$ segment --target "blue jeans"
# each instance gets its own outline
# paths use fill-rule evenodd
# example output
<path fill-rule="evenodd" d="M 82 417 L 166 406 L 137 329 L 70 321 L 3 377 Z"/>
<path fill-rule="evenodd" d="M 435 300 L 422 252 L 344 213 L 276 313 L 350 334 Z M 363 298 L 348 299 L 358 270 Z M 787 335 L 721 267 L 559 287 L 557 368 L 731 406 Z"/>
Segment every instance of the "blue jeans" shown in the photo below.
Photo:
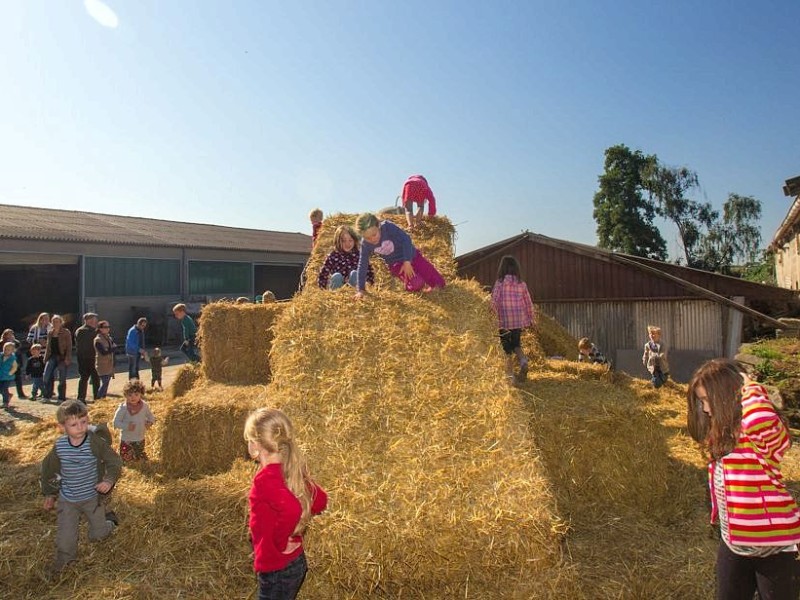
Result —
<path fill-rule="evenodd" d="M 335 273 L 331 275 L 328 286 L 330 290 L 334 290 L 343 287 L 344 283 L 344 276 L 340 273 Z M 357 285 L 357 276 L 358 274 L 356 270 L 352 270 L 350 274 L 348 280 L 349 285 L 355 288 Z"/>
<path fill-rule="evenodd" d="M 10 402 L 10 394 L 9 389 L 12 384 L 14 384 L 14 380 L 7 380 L 5 381 L 0 381 L 0 394 L 2 397 L 2 403 L 4 407 L 8 406 Z"/>
<path fill-rule="evenodd" d="M 36 397 L 38 393 L 45 394 L 45 388 L 44 383 L 42 377 L 32 377 L 31 398 Z"/>
<path fill-rule="evenodd" d="M 305 556 L 302 552 L 298 557 L 282 570 L 257 574 L 259 587 L 258 594 L 258 600 L 293 600 L 297 595 L 303 583 L 308 569 Z"/>
<path fill-rule="evenodd" d="M 659 388 L 666 383 L 667 379 L 669 378 L 669 374 L 662 373 L 660 369 L 656 369 L 652 374 L 651 381 L 655 388 Z"/>
<path fill-rule="evenodd" d="M 112 379 L 112 375 L 101 375 L 100 378 L 100 385 L 98 389 L 97 395 L 97 399 L 106 398 L 110 380 Z"/>
<path fill-rule="evenodd" d="M 200 358 L 197 352 L 196 345 L 196 338 L 192 337 L 185 340 L 181 346 L 181 350 L 187 357 L 190 362 L 199 362 Z"/>
<path fill-rule="evenodd" d="M 139 379 L 139 367 L 141 358 L 141 354 L 138 353 L 134 355 L 127 354 L 128 362 L 129 375 L 129 379 Z"/>
<path fill-rule="evenodd" d="M 48 399 L 52 398 L 54 391 L 54 386 L 56 374 L 58 375 L 58 398 L 63 401 L 66 397 L 67 375 L 67 364 L 59 361 L 57 357 L 51 357 L 46 364 L 43 378 L 45 387 L 43 396 Z"/>

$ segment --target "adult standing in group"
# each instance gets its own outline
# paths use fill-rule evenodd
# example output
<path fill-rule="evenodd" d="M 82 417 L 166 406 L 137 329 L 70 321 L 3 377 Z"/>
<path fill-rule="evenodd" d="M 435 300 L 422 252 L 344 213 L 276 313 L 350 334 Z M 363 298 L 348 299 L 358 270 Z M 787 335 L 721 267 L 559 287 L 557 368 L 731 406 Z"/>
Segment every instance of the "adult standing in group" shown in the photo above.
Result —
<path fill-rule="evenodd" d="M 94 313 L 85 313 L 83 317 L 83 325 L 75 331 L 75 342 L 79 375 L 77 399 L 82 402 L 86 403 L 87 388 L 89 380 L 91 380 L 93 399 L 98 400 L 99 378 L 95 363 L 96 355 L 94 340 L 97 333 L 98 315 Z"/>
<path fill-rule="evenodd" d="M 180 303 L 174 306 L 172 310 L 175 317 L 181 325 L 183 341 L 180 348 L 191 362 L 199 362 L 200 358 L 197 352 L 196 345 L 197 327 L 192 318 L 187 313 L 186 304 Z"/>
<path fill-rule="evenodd" d="M 428 215 L 432 216 L 436 215 L 436 199 L 425 177 L 418 174 L 409 177 L 404 183 L 402 193 L 402 202 L 405 212 L 409 231 L 413 231 L 415 226 L 415 221 L 421 218 L 424 210 L 424 205 L 427 200 L 428 204 Z M 413 205 L 416 203 L 418 207 L 416 215 L 413 214 Z"/>
<path fill-rule="evenodd" d="M 127 331 L 125 346 L 126 354 L 128 359 L 129 379 L 139 379 L 139 369 L 141 359 L 145 357 L 145 332 L 148 322 L 145 317 L 140 317 L 134 325 Z"/>
<path fill-rule="evenodd" d="M 110 381 L 114 375 L 114 352 L 115 346 L 110 334 L 110 325 L 108 321 L 103 320 L 98 323 L 97 328 L 97 334 L 94 340 L 94 347 L 96 355 L 95 364 L 95 368 L 100 380 L 100 385 L 95 399 L 101 399 L 106 397 Z"/>
<path fill-rule="evenodd" d="M 45 356 L 44 384 L 45 388 L 43 398 L 48 401 L 53 397 L 55 378 L 57 374 L 59 380 L 58 387 L 58 402 L 66 401 L 67 369 L 71 363 L 72 347 L 72 336 L 69 330 L 63 325 L 63 319 L 60 315 L 54 314 L 51 319 L 51 328 L 47 337 Z"/>
<path fill-rule="evenodd" d="M 30 327 L 27 337 L 27 344 L 28 348 L 38 343 L 43 347 L 46 348 L 48 334 L 51 328 L 49 313 L 43 312 L 38 315 L 36 322 Z"/>

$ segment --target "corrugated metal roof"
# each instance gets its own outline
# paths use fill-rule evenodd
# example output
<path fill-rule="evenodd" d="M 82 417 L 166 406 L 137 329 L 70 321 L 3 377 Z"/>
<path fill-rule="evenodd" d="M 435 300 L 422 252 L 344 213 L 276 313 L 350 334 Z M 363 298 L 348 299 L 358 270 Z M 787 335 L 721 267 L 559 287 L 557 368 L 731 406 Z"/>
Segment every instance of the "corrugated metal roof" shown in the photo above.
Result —
<path fill-rule="evenodd" d="M 0 238 L 51 241 L 116 244 L 123 245 L 194 248 L 210 248 L 251 251 L 255 250 L 303 254 L 309 254 L 311 245 L 311 237 L 305 234 L 238 228 L 206 224 L 190 223 L 84 212 L 0 204 Z"/>
<path fill-rule="evenodd" d="M 500 256 L 507 253 L 517 256 L 524 271 L 523 276 L 536 292 L 539 301 L 585 300 L 649 298 L 657 297 L 668 298 L 705 296 L 696 286 L 723 296 L 745 296 L 750 304 L 759 301 L 775 301 L 798 306 L 798 294 L 794 291 L 691 268 L 610 251 L 593 246 L 556 239 L 526 231 L 521 234 L 457 257 L 458 271 L 462 277 L 474 277 L 487 286 L 493 284 Z"/>

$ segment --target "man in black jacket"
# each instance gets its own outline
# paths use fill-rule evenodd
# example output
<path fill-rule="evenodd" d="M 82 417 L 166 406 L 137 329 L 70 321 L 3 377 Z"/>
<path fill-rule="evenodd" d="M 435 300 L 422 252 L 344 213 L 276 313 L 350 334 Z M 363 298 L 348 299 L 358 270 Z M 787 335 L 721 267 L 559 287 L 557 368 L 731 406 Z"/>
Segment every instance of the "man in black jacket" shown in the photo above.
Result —
<path fill-rule="evenodd" d="M 96 353 L 94 343 L 94 339 L 97 334 L 96 330 L 98 319 L 98 315 L 94 313 L 85 313 L 83 317 L 83 325 L 75 331 L 75 342 L 77 353 L 78 372 L 80 376 L 78 385 L 77 400 L 86 403 L 87 387 L 88 380 L 91 379 L 93 397 L 96 401 L 99 384 L 99 378 L 95 363 Z"/>

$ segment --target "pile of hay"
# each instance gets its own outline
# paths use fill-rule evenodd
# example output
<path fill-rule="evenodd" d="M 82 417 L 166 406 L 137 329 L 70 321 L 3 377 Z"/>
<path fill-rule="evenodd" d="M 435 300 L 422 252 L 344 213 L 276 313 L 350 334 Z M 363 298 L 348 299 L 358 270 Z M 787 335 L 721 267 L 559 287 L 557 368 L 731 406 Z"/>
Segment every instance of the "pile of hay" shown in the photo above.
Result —
<path fill-rule="evenodd" d="M 544 357 L 557 357 L 572 360 L 577 360 L 577 340 L 553 318 L 542 312 L 539 308 L 535 307 L 534 327 L 525 331 L 523 335 L 523 347 L 526 352 L 531 352 L 528 348 L 532 348 L 532 354 Z"/>
<path fill-rule="evenodd" d="M 535 430 L 561 515 L 568 521 L 570 530 L 564 542 L 581 585 L 581 595 L 590 598 L 704 598 L 713 596 L 714 582 L 713 568 L 717 543 L 708 524 L 709 506 L 705 465 L 685 430 L 685 387 L 671 383 L 657 391 L 643 381 L 620 374 L 609 378 L 602 366 L 549 360 L 542 370 L 534 371 L 520 390 L 532 414 L 531 429 Z"/>
<path fill-rule="evenodd" d="M 520 597 L 557 595 L 550 582 L 569 578 L 558 566 L 561 524 L 553 506 L 550 488 L 528 429 L 528 415 L 516 394 L 504 383 L 501 352 L 488 299 L 476 282 L 456 282 L 425 296 L 379 289 L 357 303 L 347 291 L 328 292 L 307 287 L 278 320 L 271 358 L 274 379 L 266 394 L 292 416 L 307 447 L 313 474 L 331 495 L 331 510 L 313 529 L 319 570 L 307 583 L 311 597 Z"/>
<path fill-rule="evenodd" d="M 286 305 L 282 303 L 260 304 L 236 304 L 228 302 L 217 302 L 204 306 L 199 335 L 203 356 L 202 369 L 206 378 L 213 381 L 243 385 L 269 382 L 270 374 L 268 357 L 271 346 L 274 322 Z"/>

